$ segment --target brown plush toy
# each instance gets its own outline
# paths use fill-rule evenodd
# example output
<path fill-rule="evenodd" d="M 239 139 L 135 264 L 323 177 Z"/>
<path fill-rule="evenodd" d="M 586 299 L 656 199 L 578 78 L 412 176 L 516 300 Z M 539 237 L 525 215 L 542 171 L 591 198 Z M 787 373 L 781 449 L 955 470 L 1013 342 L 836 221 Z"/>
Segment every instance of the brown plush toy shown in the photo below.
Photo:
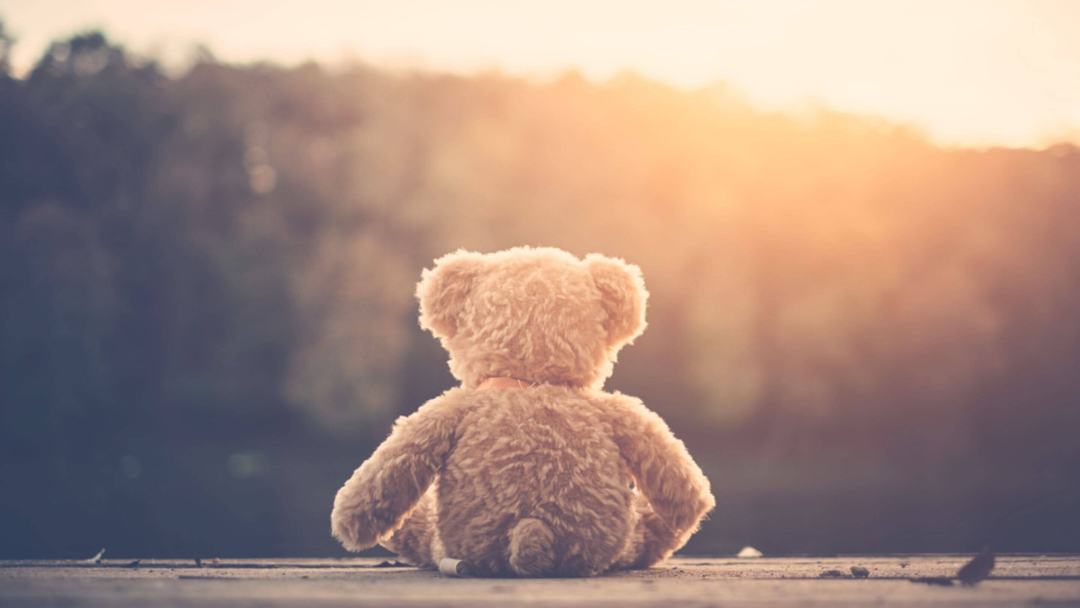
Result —
<path fill-rule="evenodd" d="M 417 567 L 445 567 L 482 576 L 593 576 L 613 569 L 646 568 L 661 561 L 683 545 L 715 503 L 707 479 L 661 418 L 633 397 L 601 391 L 621 347 L 642 333 L 647 293 L 638 267 L 593 253 L 581 260 L 559 249 L 525 247 L 485 255 L 463 251 L 447 255 L 424 273 L 418 288 L 421 326 L 435 334 L 450 354 L 450 370 L 461 383 L 397 422 L 390 436 L 338 491 L 331 518 L 333 535 L 349 550 L 359 551 L 380 543 Z"/>

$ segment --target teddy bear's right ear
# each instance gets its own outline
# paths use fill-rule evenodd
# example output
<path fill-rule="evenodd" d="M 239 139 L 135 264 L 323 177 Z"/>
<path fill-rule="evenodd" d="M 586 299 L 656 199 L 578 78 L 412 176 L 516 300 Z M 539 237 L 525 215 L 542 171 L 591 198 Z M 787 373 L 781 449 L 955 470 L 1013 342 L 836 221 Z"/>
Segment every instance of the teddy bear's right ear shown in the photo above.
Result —
<path fill-rule="evenodd" d="M 420 325 L 437 336 L 449 338 L 456 334 L 458 327 L 458 320 L 464 309 L 464 305 L 476 279 L 485 269 L 487 262 L 482 254 L 460 250 L 437 259 L 433 269 L 425 269 L 417 288 L 416 294 L 420 302 Z"/>

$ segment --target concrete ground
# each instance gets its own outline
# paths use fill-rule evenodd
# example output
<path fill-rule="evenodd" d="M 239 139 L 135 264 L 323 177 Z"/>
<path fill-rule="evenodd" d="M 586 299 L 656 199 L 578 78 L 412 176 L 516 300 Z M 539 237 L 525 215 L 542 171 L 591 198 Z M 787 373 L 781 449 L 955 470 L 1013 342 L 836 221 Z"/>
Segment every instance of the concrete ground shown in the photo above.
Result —
<path fill-rule="evenodd" d="M 446 578 L 438 573 L 393 565 L 378 559 L 287 559 L 203 560 L 201 568 L 192 561 L 168 560 L 105 560 L 99 564 L 57 561 L 0 561 L 0 606 L 130 607 L 137 606 L 200 606 L 208 608 L 242 606 L 388 606 L 448 607 L 520 605 L 570 607 L 700 606 L 764 608 L 798 606 L 934 606 L 939 607 L 1080 606 L 1080 556 L 999 555 L 992 576 L 974 587 L 942 586 L 909 581 L 912 577 L 952 577 L 969 556 L 941 555 L 827 557 L 823 558 L 767 558 L 749 559 L 678 557 L 650 570 L 618 573 L 593 579 L 553 579 L 543 580 Z M 851 567 L 867 568 L 868 578 L 853 577 Z"/>

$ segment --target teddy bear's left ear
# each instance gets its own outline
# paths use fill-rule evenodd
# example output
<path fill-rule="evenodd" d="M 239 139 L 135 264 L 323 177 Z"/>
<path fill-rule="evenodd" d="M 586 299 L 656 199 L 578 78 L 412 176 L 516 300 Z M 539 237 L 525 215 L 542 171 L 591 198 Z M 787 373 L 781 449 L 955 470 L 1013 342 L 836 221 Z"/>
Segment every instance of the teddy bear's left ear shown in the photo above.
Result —
<path fill-rule="evenodd" d="M 646 302 L 649 295 L 645 288 L 640 268 L 621 260 L 596 254 L 588 254 L 584 261 L 602 297 L 602 304 L 608 316 L 604 326 L 607 332 L 610 346 L 619 347 L 640 335 L 646 327 L 645 316 Z"/>
<path fill-rule="evenodd" d="M 451 338 L 457 333 L 459 318 L 463 311 L 466 299 L 476 279 L 483 271 L 487 264 L 485 258 L 482 254 L 460 250 L 437 259 L 434 269 L 424 269 L 416 294 L 420 302 L 420 325 L 439 337 Z"/>

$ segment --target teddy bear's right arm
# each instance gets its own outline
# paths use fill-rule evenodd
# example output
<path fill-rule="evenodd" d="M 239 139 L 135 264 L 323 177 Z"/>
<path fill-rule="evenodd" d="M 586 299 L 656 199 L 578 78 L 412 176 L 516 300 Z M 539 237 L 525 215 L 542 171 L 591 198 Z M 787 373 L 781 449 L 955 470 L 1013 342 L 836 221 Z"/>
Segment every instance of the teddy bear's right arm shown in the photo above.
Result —
<path fill-rule="evenodd" d="M 398 418 L 391 434 L 359 468 L 337 493 L 331 517 L 333 535 L 349 551 L 359 551 L 373 546 L 383 537 L 398 529 L 425 493 L 450 452 L 457 421 L 456 408 L 442 398 L 436 398 L 408 417 Z"/>
<path fill-rule="evenodd" d="M 659 516 L 669 528 L 685 541 L 697 528 L 703 516 L 715 507 L 715 499 L 711 493 L 709 481 L 687 451 L 684 444 L 674 436 L 662 418 L 644 406 L 640 400 L 620 394 L 615 394 L 612 425 L 616 442 L 634 477 L 637 486 Z"/>

